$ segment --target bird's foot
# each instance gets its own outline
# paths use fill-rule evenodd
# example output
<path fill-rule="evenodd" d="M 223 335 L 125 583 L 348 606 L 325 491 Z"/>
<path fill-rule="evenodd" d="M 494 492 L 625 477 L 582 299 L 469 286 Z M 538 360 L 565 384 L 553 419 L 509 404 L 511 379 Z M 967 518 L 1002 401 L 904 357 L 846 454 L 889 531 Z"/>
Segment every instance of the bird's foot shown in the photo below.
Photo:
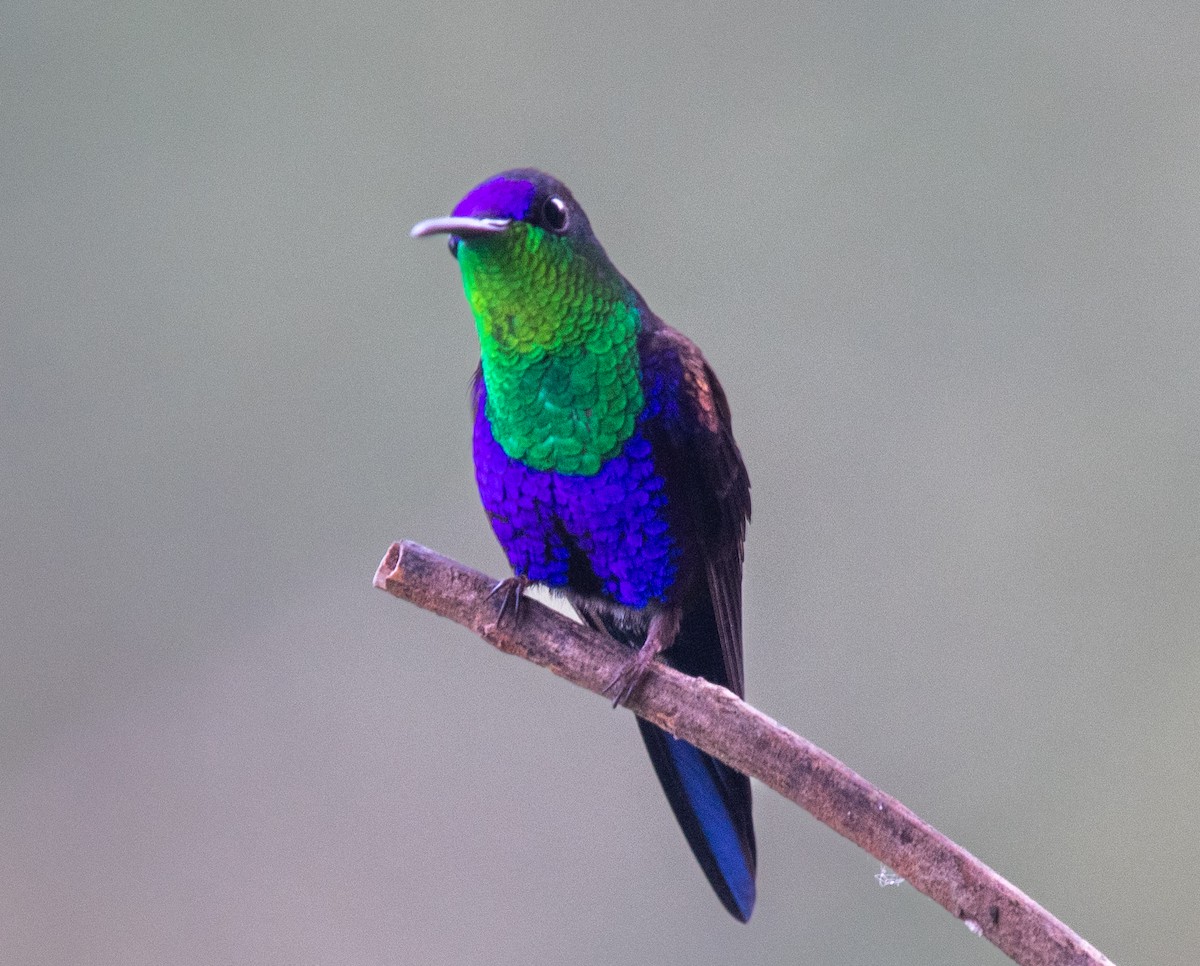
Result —
<path fill-rule="evenodd" d="M 511 607 L 513 620 L 519 620 L 520 605 L 523 595 L 530 582 L 529 578 L 524 575 L 518 575 L 498 581 L 488 594 L 488 600 L 498 595 L 502 595 L 497 621 L 498 624 L 503 619 L 506 612 Z"/>
<path fill-rule="evenodd" d="M 668 606 L 656 612 L 650 621 L 645 641 L 639 650 L 627 660 L 613 680 L 601 692 L 606 696 L 613 695 L 613 708 L 626 701 L 642 681 L 657 656 L 674 642 L 682 620 L 682 613 L 678 606 Z"/>
<path fill-rule="evenodd" d="M 618 673 L 603 690 L 603 695 L 612 697 L 614 708 L 626 701 L 644 678 L 651 664 L 657 655 L 657 650 L 648 652 L 645 645 L 625 662 Z"/>

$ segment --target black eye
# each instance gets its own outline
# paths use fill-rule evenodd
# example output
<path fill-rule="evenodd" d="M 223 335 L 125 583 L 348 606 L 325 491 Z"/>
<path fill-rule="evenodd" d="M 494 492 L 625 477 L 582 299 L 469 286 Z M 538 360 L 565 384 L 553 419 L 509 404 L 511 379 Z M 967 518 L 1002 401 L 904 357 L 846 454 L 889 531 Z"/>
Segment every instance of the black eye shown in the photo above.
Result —
<path fill-rule="evenodd" d="M 551 196 L 543 203 L 542 214 L 544 223 L 551 230 L 559 233 L 564 232 L 568 224 L 568 209 L 564 201 L 556 196 Z"/>
<path fill-rule="evenodd" d="M 449 252 L 453 258 L 457 259 L 457 251 L 459 243 L 459 237 L 450 234 L 447 241 Z"/>

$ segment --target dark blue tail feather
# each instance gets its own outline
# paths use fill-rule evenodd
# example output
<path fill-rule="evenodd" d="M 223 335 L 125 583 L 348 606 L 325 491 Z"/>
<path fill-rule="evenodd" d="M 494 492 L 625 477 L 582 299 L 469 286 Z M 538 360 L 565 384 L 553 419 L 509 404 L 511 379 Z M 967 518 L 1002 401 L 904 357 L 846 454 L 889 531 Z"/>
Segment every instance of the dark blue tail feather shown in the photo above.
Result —
<path fill-rule="evenodd" d="M 688 842 L 714 890 L 727 910 L 743 923 L 749 919 L 755 902 L 755 847 L 750 815 L 749 779 L 685 742 L 638 718 L 638 724 L 657 775 Z"/>

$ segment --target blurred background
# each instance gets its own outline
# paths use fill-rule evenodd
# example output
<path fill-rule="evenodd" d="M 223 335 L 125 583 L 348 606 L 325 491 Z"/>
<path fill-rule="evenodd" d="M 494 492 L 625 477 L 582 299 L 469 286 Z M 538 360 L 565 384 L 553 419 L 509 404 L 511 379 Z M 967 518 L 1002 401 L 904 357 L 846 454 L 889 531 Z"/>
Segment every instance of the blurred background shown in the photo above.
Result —
<path fill-rule="evenodd" d="M 577 4 L 181 3 L 45 1 L 6 9 L 0 54 L 0 950 L 10 965 L 535 963 L 994 964 L 1004 957 L 910 887 L 879 888 L 875 861 L 769 791 L 757 791 L 761 901 L 745 928 L 721 911 L 668 811 L 629 715 L 370 587 L 390 540 L 412 538 L 499 576 L 507 572 L 473 489 L 466 388 L 478 348 L 456 270 L 440 241 L 411 242 L 406 231 L 500 168 L 531 163 L 572 186 L 611 256 L 660 314 L 698 341 L 724 381 L 755 490 L 745 589 L 749 700 L 841 758 L 982 858 L 1121 963 L 1187 963 L 1200 945 L 1195 896 L 1200 782 L 1200 445 L 1200 16 L 1192 4 Z"/>

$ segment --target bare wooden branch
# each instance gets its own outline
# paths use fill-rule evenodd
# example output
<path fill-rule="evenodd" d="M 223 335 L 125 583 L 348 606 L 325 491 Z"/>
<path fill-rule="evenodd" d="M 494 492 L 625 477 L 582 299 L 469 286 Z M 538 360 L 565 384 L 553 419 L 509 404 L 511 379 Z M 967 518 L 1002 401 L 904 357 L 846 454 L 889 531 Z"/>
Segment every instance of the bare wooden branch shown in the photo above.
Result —
<path fill-rule="evenodd" d="M 1111 961 L 997 873 L 826 752 L 767 717 L 725 689 L 656 662 L 625 705 L 635 713 L 766 784 L 875 857 L 1023 966 L 1097 966 Z M 617 643 L 527 598 L 521 601 L 519 620 L 510 613 L 498 621 L 500 596 L 488 597 L 497 581 L 407 540 L 390 546 L 375 576 L 374 586 L 465 626 L 499 649 L 529 660 L 598 695 L 624 665 L 629 653 Z"/>

